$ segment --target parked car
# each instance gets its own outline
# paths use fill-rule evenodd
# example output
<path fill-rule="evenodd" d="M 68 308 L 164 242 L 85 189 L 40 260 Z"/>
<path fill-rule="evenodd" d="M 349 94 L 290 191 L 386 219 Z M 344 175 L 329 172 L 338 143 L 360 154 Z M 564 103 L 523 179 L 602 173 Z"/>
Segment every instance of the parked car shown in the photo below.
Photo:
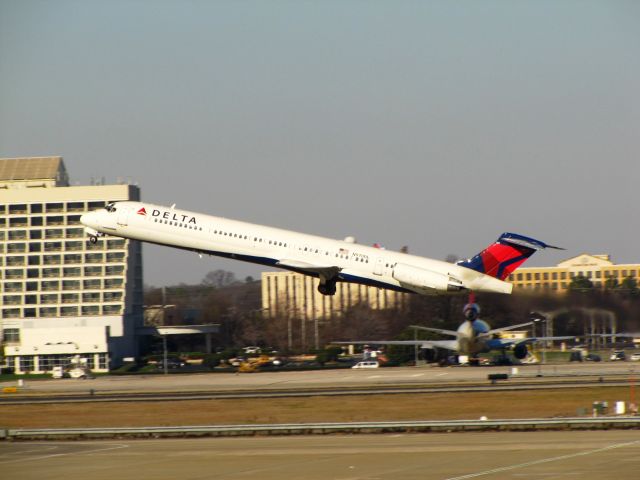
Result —
<path fill-rule="evenodd" d="M 186 363 L 176 358 L 167 358 L 167 368 L 170 369 L 177 369 L 186 366 Z M 164 360 L 160 359 L 157 364 L 157 368 L 160 369 L 164 369 Z"/>
<path fill-rule="evenodd" d="M 375 361 L 361 361 L 352 366 L 353 369 L 376 368 L 379 368 L 379 363 Z"/>
<path fill-rule="evenodd" d="M 261 352 L 261 348 L 257 346 L 248 346 L 243 348 L 244 353 L 248 355 L 251 354 L 260 354 Z"/>
<path fill-rule="evenodd" d="M 626 356 L 624 351 L 622 350 L 617 350 L 612 353 L 610 357 L 610 361 L 622 361 L 626 360 Z"/>
<path fill-rule="evenodd" d="M 640 361 L 640 353 L 634 353 L 630 356 L 630 360 L 633 361 Z"/>
<path fill-rule="evenodd" d="M 589 354 L 587 355 L 583 358 L 587 361 L 599 362 L 601 361 L 601 357 L 599 355 L 590 353 L 592 354 Z"/>

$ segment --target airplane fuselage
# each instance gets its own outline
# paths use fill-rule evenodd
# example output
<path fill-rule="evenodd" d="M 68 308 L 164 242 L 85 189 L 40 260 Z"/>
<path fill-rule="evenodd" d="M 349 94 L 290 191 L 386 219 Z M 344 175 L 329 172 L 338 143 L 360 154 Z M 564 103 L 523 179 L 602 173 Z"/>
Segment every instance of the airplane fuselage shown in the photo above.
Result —
<path fill-rule="evenodd" d="M 84 214 L 81 220 L 92 237 L 104 234 L 158 244 L 201 253 L 240 260 L 285 269 L 319 277 L 324 281 L 346 281 L 401 291 L 427 294 L 453 292 L 468 290 L 511 293 L 511 285 L 498 279 L 459 265 L 364 245 L 218 217 L 140 202 L 116 202 L 109 208 Z"/>

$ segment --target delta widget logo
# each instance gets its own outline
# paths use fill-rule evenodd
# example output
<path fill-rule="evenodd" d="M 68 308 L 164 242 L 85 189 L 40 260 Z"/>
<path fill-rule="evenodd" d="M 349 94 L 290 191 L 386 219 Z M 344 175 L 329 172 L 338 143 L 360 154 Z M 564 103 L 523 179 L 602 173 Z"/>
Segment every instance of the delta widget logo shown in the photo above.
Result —
<path fill-rule="evenodd" d="M 138 215 L 146 216 L 147 214 L 146 210 L 143 206 L 142 208 L 140 208 L 137 212 Z"/>

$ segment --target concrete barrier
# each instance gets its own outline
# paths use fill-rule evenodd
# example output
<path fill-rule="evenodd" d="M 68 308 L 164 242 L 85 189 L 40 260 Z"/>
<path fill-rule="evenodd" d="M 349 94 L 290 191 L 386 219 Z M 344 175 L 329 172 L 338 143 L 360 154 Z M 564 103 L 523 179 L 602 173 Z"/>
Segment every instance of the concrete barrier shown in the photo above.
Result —
<path fill-rule="evenodd" d="M 349 433 L 450 432 L 479 431 L 528 431 L 543 430 L 640 429 L 640 417 L 601 417 L 597 418 L 520 419 L 439 421 L 381 422 L 351 423 L 317 423 L 295 424 L 188 426 L 168 427 L 106 428 L 46 429 L 0 429 L 0 440 L 58 440 L 112 438 L 150 438 L 173 437 L 281 435 L 300 435 Z"/>

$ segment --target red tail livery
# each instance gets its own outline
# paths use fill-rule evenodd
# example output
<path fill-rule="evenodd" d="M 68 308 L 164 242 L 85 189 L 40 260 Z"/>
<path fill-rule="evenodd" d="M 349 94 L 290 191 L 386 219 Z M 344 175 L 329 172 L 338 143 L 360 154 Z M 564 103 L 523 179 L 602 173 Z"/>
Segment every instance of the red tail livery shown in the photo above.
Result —
<path fill-rule="evenodd" d="M 488 247 L 479 254 L 468 260 L 457 262 L 460 265 L 496 278 L 504 280 L 536 251 L 546 248 L 562 249 L 531 238 L 516 234 L 507 232 L 502 234 L 497 241 Z"/>

